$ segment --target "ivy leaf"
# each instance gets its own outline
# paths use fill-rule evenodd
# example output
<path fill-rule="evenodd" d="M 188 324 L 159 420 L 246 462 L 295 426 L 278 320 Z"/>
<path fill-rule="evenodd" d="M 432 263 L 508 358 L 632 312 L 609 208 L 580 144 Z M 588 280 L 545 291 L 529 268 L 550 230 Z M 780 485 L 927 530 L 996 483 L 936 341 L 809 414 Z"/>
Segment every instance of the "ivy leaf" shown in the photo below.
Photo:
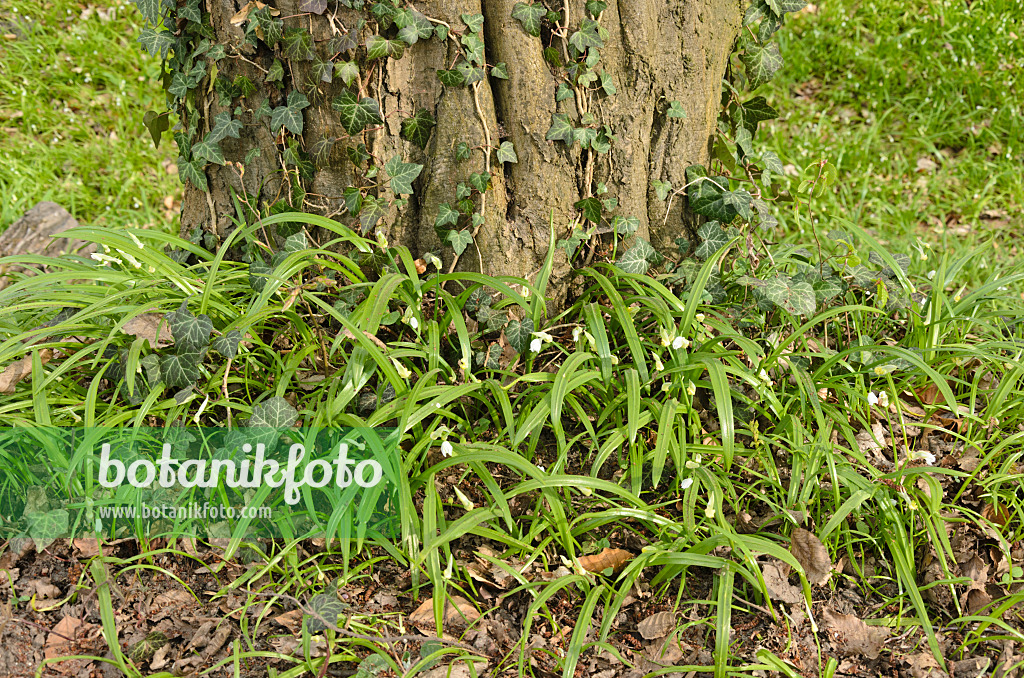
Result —
<path fill-rule="evenodd" d="M 745 45 L 744 54 L 739 58 L 745 67 L 751 91 L 769 81 L 784 64 L 777 43 L 772 42 L 762 46 L 749 42 Z"/>
<path fill-rule="evenodd" d="M 166 112 L 158 114 L 154 111 L 148 111 L 144 114 L 143 121 L 144 125 L 149 131 L 153 139 L 155 147 L 159 148 L 159 144 L 163 133 L 169 129 L 169 113 Z"/>
<path fill-rule="evenodd" d="M 468 28 L 471 33 L 478 33 L 481 31 L 484 21 L 484 16 L 481 14 L 461 14 L 461 18 Z"/>
<path fill-rule="evenodd" d="M 428 110 L 420 108 L 413 116 L 402 121 L 401 126 L 401 136 L 421 148 L 425 149 L 432 130 L 436 123 L 432 114 Z"/>
<path fill-rule="evenodd" d="M 763 292 L 766 298 L 791 314 L 804 316 L 813 314 L 816 308 L 815 291 L 809 283 L 803 282 L 793 282 L 790 277 L 779 274 L 768 280 Z"/>
<path fill-rule="evenodd" d="M 166 59 L 168 52 L 175 45 L 176 40 L 173 34 L 166 30 L 157 31 L 147 27 L 142 29 L 138 40 L 151 56 L 159 55 L 162 59 Z"/>
<path fill-rule="evenodd" d="M 197 188 L 204 192 L 208 192 L 208 186 L 207 179 L 203 170 L 205 163 L 200 161 L 186 161 L 184 157 L 179 156 L 177 163 L 179 170 L 179 178 L 182 183 L 187 181 Z"/>
<path fill-rule="evenodd" d="M 617 90 L 614 85 L 611 75 L 606 72 L 602 71 L 600 75 L 601 88 L 607 96 L 615 95 Z"/>
<path fill-rule="evenodd" d="M 379 125 L 383 123 L 377 101 L 368 97 L 358 100 L 355 94 L 348 90 L 344 90 L 332 103 L 333 108 L 340 113 L 340 120 L 344 128 L 349 135 L 354 135 L 360 133 L 369 125 Z"/>
<path fill-rule="evenodd" d="M 573 132 L 574 140 L 579 142 L 583 148 L 589 148 L 593 141 L 596 140 L 597 132 L 594 128 L 582 127 L 580 128 L 576 128 Z"/>
<path fill-rule="evenodd" d="M 398 37 L 409 45 L 413 45 L 420 40 L 430 39 L 434 32 L 433 26 L 427 17 L 415 9 L 410 8 L 398 9 L 393 19 L 400 30 Z"/>
<path fill-rule="evenodd" d="M 752 134 L 756 132 L 758 123 L 762 121 L 778 118 L 778 114 L 777 110 L 770 106 L 763 96 L 758 96 L 742 104 L 742 123 Z"/>
<path fill-rule="evenodd" d="M 165 318 L 171 330 L 176 346 L 197 349 L 204 347 L 209 344 L 209 338 L 213 328 L 211 319 L 205 314 L 196 317 L 187 309 L 187 300 L 183 300 L 178 309 L 166 314 Z"/>
<path fill-rule="evenodd" d="M 212 349 L 228 359 L 232 359 L 237 355 L 239 345 L 243 335 L 237 330 L 232 330 L 225 335 L 215 338 L 210 345 Z"/>
<path fill-rule="evenodd" d="M 844 281 L 839 277 L 831 274 L 826 276 L 815 275 L 811 282 L 817 302 L 822 303 L 826 303 L 844 292 L 846 287 Z"/>
<path fill-rule="evenodd" d="M 327 7 L 327 0 L 301 0 L 298 11 L 312 13 L 318 15 L 322 15 L 325 11 Z"/>
<path fill-rule="evenodd" d="M 491 76 L 500 79 L 506 80 L 509 78 L 507 68 L 507 64 L 504 62 L 500 62 L 491 67 Z"/>
<path fill-rule="evenodd" d="M 513 163 L 518 163 L 518 159 L 512 142 L 508 141 L 503 141 L 499 147 L 496 156 L 499 163 L 504 163 L 508 162 Z"/>
<path fill-rule="evenodd" d="M 248 282 L 251 288 L 257 292 L 262 292 L 268 282 L 269 276 L 273 273 L 273 269 L 260 259 L 256 259 L 249 264 L 249 269 Z"/>
<path fill-rule="evenodd" d="M 461 75 L 464 84 L 469 85 L 483 80 L 485 74 L 482 68 L 473 65 L 469 62 L 464 60 L 456 64 L 455 70 Z"/>
<path fill-rule="evenodd" d="M 596 18 L 607 8 L 607 3 L 601 0 L 588 0 L 585 6 L 587 11 Z"/>
<path fill-rule="evenodd" d="M 729 224 L 737 214 L 749 221 L 752 216 L 750 204 L 752 197 L 746 190 L 729 191 L 719 184 L 728 181 L 723 178 L 709 178 L 703 166 L 695 165 L 686 169 L 686 176 L 688 185 L 687 194 L 690 208 L 696 213 Z"/>
<path fill-rule="evenodd" d="M 390 178 L 390 186 L 392 191 L 396 194 L 403 194 L 407 195 L 413 193 L 412 182 L 420 175 L 424 165 L 411 163 L 405 163 L 402 159 L 400 155 L 395 155 L 385 164 L 385 169 Z"/>
<path fill-rule="evenodd" d="M 791 13 L 800 11 L 807 5 L 806 0 L 776 0 L 778 8 L 781 13 Z"/>
<path fill-rule="evenodd" d="M 199 0 L 187 0 L 184 6 L 179 7 L 177 11 L 177 19 L 189 21 L 199 24 L 202 24 L 202 18 L 199 6 Z"/>
<path fill-rule="evenodd" d="M 310 105 L 308 100 L 299 90 L 293 90 L 288 94 L 287 105 L 275 107 L 271 117 L 271 128 L 275 135 L 280 131 L 282 125 L 295 135 L 301 135 L 303 128 L 303 117 L 300 111 Z"/>
<path fill-rule="evenodd" d="M 232 86 L 238 93 L 241 97 L 249 97 L 257 91 L 256 85 L 248 77 L 241 75 L 237 75 L 232 82 Z"/>
<path fill-rule="evenodd" d="M 328 628 L 324 622 L 325 620 L 334 626 L 348 606 L 337 598 L 336 593 L 322 593 L 314 596 L 309 601 L 309 609 L 317 614 L 304 614 L 302 619 L 306 622 L 308 631 L 313 634 L 317 634 Z"/>
<path fill-rule="evenodd" d="M 552 115 L 552 124 L 546 135 L 546 139 L 551 141 L 560 140 L 570 146 L 574 140 L 574 129 L 566 114 L 556 113 Z"/>
<path fill-rule="evenodd" d="M 667 118 L 676 119 L 685 118 L 686 114 L 681 104 L 678 100 L 672 100 L 666 114 Z"/>
<path fill-rule="evenodd" d="M 469 184 L 474 188 L 481 193 L 486 192 L 491 180 L 491 175 L 485 172 L 483 173 L 472 173 L 469 178 Z"/>
<path fill-rule="evenodd" d="M 145 20 L 153 25 L 157 25 L 161 19 L 160 4 L 160 0 L 134 0 L 135 4 Z"/>
<path fill-rule="evenodd" d="M 363 204 L 359 214 L 359 219 L 363 234 L 368 232 L 385 214 L 385 202 L 381 199 L 375 198 L 372 196 L 365 196 L 363 199 Z"/>
<path fill-rule="evenodd" d="M 472 314 L 482 307 L 489 307 L 493 301 L 490 295 L 485 291 L 483 287 L 475 287 L 465 302 L 464 308 L 466 312 Z"/>
<path fill-rule="evenodd" d="M 340 33 L 332 37 L 328 43 L 328 52 L 335 54 L 353 49 L 358 46 L 358 35 L 357 30 L 353 28 L 344 33 Z"/>
<path fill-rule="evenodd" d="M 728 243 L 729 237 L 718 221 L 711 221 L 702 225 L 698 230 L 698 236 L 702 239 L 694 253 L 696 257 L 702 260 L 706 260 Z"/>
<path fill-rule="evenodd" d="M 448 87 L 455 87 L 463 85 L 465 83 L 465 79 L 461 72 L 452 68 L 451 70 L 437 70 L 438 77 L 442 84 Z"/>
<path fill-rule="evenodd" d="M 273 48 L 282 37 L 283 31 L 283 20 L 273 17 L 270 6 L 266 6 L 259 9 L 251 14 L 252 18 L 256 21 L 258 29 L 262 34 L 262 41 L 269 47 Z"/>
<path fill-rule="evenodd" d="M 268 71 L 265 81 L 268 83 L 277 82 L 282 82 L 284 74 L 283 65 L 279 59 L 275 59 Z"/>
<path fill-rule="evenodd" d="M 453 229 L 448 232 L 446 239 L 451 245 L 456 255 L 460 256 L 473 241 L 473 236 L 468 228 L 461 231 Z"/>
<path fill-rule="evenodd" d="M 334 67 L 336 75 L 348 86 L 356 79 L 359 73 L 359 65 L 352 61 L 345 61 L 343 62 L 336 63 Z"/>
<path fill-rule="evenodd" d="M 221 165 L 225 165 L 225 158 L 218 143 L 212 140 L 213 132 L 207 134 L 203 140 L 192 145 L 191 150 L 192 155 L 194 159 L 206 160 Z"/>
<path fill-rule="evenodd" d="M 528 350 L 531 340 L 531 335 L 535 330 L 533 321 L 530 317 L 521 321 L 513 319 L 509 321 L 505 329 L 505 335 L 510 346 L 519 353 L 523 353 Z"/>
<path fill-rule="evenodd" d="M 569 43 L 573 47 L 581 54 L 585 53 L 589 47 L 593 47 L 599 49 L 603 47 L 604 43 L 599 34 L 596 25 L 591 25 L 580 29 L 572 34 L 569 39 Z"/>
<path fill-rule="evenodd" d="M 456 153 L 455 151 L 456 160 L 462 162 L 470 157 L 471 150 L 469 146 L 466 142 L 459 142 L 456 147 Z M 459 198 L 466 196 L 457 196 Z"/>
<path fill-rule="evenodd" d="M 783 22 L 781 18 L 773 13 L 768 13 L 758 26 L 757 36 L 759 41 L 763 44 L 767 42 L 782 26 Z"/>
<path fill-rule="evenodd" d="M 575 96 L 574 92 L 566 83 L 562 82 L 556 91 L 556 102 L 560 102 L 566 99 L 573 98 Z"/>
<path fill-rule="evenodd" d="M 472 191 L 464 182 L 458 182 L 456 189 L 456 198 L 461 201 L 467 198 L 471 195 Z"/>
<path fill-rule="evenodd" d="M 246 424 L 250 427 L 262 427 L 278 429 L 291 427 L 298 417 L 298 413 L 292 405 L 281 396 L 274 396 L 253 407 L 252 415 Z"/>
<path fill-rule="evenodd" d="M 754 0 L 750 6 L 746 11 L 742 23 L 743 26 L 748 26 L 770 14 L 771 10 L 766 1 L 767 0 Z"/>
<path fill-rule="evenodd" d="M 652 263 L 657 260 L 658 256 L 652 245 L 645 239 L 637 237 L 634 245 L 628 250 L 615 262 L 615 266 L 628 273 L 639 275 L 646 273 Z"/>
<path fill-rule="evenodd" d="M 456 226 L 460 215 L 458 211 L 451 209 L 447 203 L 441 203 L 439 207 L 439 212 L 434 225 L 436 229 L 447 225 Z"/>
<path fill-rule="evenodd" d="M 758 214 L 760 221 L 760 227 L 763 229 L 770 229 L 778 226 L 778 220 L 767 203 L 760 199 L 751 199 L 751 205 Z"/>
<path fill-rule="evenodd" d="M 527 4 L 522 2 L 517 2 L 513 8 L 512 13 L 512 18 L 519 20 L 526 32 L 535 37 L 540 37 L 541 23 L 547 11 L 542 3 Z"/>
<path fill-rule="evenodd" d="M 232 119 L 230 113 L 224 112 L 215 115 L 215 123 L 213 128 L 206 138 L 206 140 L 216 143 L 227 137 L 235 138 L 239 138 L 241 130 L 243 126 L 240 120 Z"/>
<path fill-rule="evenodd" d="M 306 28 L 294 27 L 285 30 L 281 39 L 283 46 L 283 53 L 289 58 L 299 60 L 313 60 L 316 56 L 315 52 L 312 48 L 312 37 Z"/>
<path fill-rule="evenodd" d="M 575 202 L 574 206 L 581 211 L 585 219 L 595 224 L 599 224 L 602 212 L 602 205 L 600 200 L 594 196 Z"/>
<path fill-rule="evenodd" d="M 634 216 L 625 217 L 619 216 L 614 216 L 611 226 L 618 235 L 623 236 L 627 236 L 637 231 L 639 227 L 639 219 Z"/>
<path fill-rule="evenodd" d="M 325 83 L 332 83 L 335 64 L 329 60 L 323 60 L 318 57 L 313 61 L 312 72 L 313 78 Z"/>
<path fill-rule="evenodd" d="M 402 57 L 404 49 L 404 44 L 398 40 L 390 40 L 378 35 L 375 35 L 368 39 L 366 44 L 367 50 L 367 59 L 372 60 L 390 57 L 397 59 Z"/>
<path fill-rule="evenodd" d="M 667 182 L 655 179 L 652 179 L 652 185 L 655 190 L 657 196 L 660 201 L 665 201 L 670 193 L 672 192 L 672 186 L 671 182 Z"/>
<path fill-rule="evenodd" d="M 317 166 L 321 167 L 325 166 L 335 143 L 337 139 L 333 137 L 319 137 L 310 147 L 310 154 Z"/>
<path fill-rule="evenodd" d="M 41 552 L 57 539 L 67 534 L 69 522 L 69 512 L 65 509 L 55 509 L 42 512 L 26 512 L 24 516 L 26 520 L 26 532 L 33 539 L 37 552 Z"/>
<path fill-rule="evenodd" d="M 200 365 L 205 351 L 197 348 L 187 349 L 179 346 L 174 354 L 162 356 L 160 362 L 160 371 L 165 382 L 172 387 L 186 387 L 195 383 L 201 377 Z"/>

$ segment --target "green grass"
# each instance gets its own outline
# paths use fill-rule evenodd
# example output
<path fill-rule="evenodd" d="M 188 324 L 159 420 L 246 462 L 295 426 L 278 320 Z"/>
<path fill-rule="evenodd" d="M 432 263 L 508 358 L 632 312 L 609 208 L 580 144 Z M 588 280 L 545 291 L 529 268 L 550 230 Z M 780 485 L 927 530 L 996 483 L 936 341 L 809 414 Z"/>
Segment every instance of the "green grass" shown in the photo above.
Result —
<path fill-rule="evenodd" d="M 1018 252 L 1016 241 L 1024 230 L 1024 123 L 1020 73 L 1024 67 L 1024 4 L 1018 0 L 980 0 L 969 3 L 947 1 L 911 4 L 883 0 L 823 2 L 814 13 L 804 12 L 778 34 L 787 66 L 767 88 L 769 101 L 779 109 L 781 119 L 764 125 L 771 133 L 770 147 L 786 162 L 800 169 L 824 156 L 839 168 L 838 190 L 818 201 L 812 217 L 816 225 L 835 215 L 869 228 L 902 250 L 919 238 L 932 245 L 935 252 L 954 252 L 994 240 L 994 248 L 984 253 L 963 282 L 977 282 L 974 273 L 999 261 L 1010 262 Z M 811 222 L 804 212 L 799 218 L 783 218 L 792 233 L 809 233 Z"/>
<path fill-rule="evenodd" d="M 164 96 L 159 84 L 159 61 L 144 55 L 137 42 L 138 14 L 132 2 L 100 3 L 84 21 L 82 4 L 65 0 L 43 3 L 0 0 L 0 32 L 17 37 L 0 41 L 0 189 L 0 231 L 39 201 L 51 200 L 65 207 L 84 225 L 154 227 L 171 231 L 177 217 L 164 208 L 165 197 L 180 200 L 181 190 L 176 170 L 165 169 L 176 157 L 168 137 L 157 150 L 141 121 L 146 109 L 161 109 Z"/>

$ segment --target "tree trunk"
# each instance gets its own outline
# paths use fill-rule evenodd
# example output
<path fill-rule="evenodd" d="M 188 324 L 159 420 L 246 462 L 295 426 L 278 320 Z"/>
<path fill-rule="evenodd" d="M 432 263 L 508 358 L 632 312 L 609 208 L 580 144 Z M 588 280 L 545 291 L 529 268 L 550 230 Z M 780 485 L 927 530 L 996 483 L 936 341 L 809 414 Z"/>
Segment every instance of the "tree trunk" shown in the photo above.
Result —
<path fill-rule="evenodd" d="M 572 78 L 544 58 L 549 45 L 567 66 L 575 53 L 567 40 L 592 16 L 582 0 L 547 2 L 560 15 L 558 27 L 548 19 L 537 38 L 512 14 L 524 4 L 513 0 L 423 0 L 415 5 L 435 26 L 450 26 L 448 39 L 419 39 L 399 57 L 367 61 L 367 41 L 377 34 L 394 36 L 397 29 L 377 22 L 367 8 L 357 10 L 319 0 L 274 0 L 285 31 L 300 28 L 311 32 L 316 60 L 285 56 L 283 41 L 272 50 L 261 40 L 243 44 L 251 19 L 233 24 L 243 0 L 208 0 L 214 43 L 226 46 L 226 57 L 217 61 L 218 77 L 237 84 L 240 75 L 257 85 L 247 96 L 204 83 L 190 92 L 194 106 L 184 109 L 183 126 L 197 125 L 192 143 L 215 127 L 214 117 L 225 111 L 244 124 L 238 138 L 225 137 L 220 143 L 227 165 L 205 164 L 209 194 L 187 182 L 182 209 L 183 234 L 199 227 L 222 238 L 232 229 L 235 210 L 229 187 L 260 209 L 291 196 L 282 170 L 288 167 L 288 137 L 295 136 L 304 152 L 312 154 L 319 139 L 336 139 L 308 177 L 300 179 L 306 194 L 295 193 L 293 208 L 328 215 L 360 230 L 359 221 L 346 210 L 345 189 L 354 186 L 383 199 L 387 210 L 377 226 L 392 244 L 407 245 L 416 257 L 434 250 L 448 271 L 456 257 L 434 228 L 441 204 L 457 205 L 457 186 L 475 173 L 491 172 L 490 190 L 470 197 L 484 221 L 479 225 L 464 214 L 458 227 L 476 236 L 458 260 L 457 269 L 534 278 L 549 248 L 549 221 L 553 212 L 556 238 L 565 238 L 580 212 L 575 204 L 598 193 L 599 183 L 608 188 L 599 198 L 618 198 L 614 212 L 604 211 L 604 226 L 613 215 L 638 218 L 638 235 L 649 239 L 655 249 L 669 249 L 680 235 L 692 241 L 694 218 L 687 214 L 683 200 L 660 201 L 651 182 L 657 180 L 682 188 L 686 166 L 708 163 L 720 105 L 721 83 L 743 11 L 739 0 L 610 0 L 598 20 L 605 33 L 594 73 L 606 73 L 617 92 L 610 96 L 601 81 L 576 89 L 576 96 L 555 101 L 560 82 L 572 88 Z M 443 85 L 437 73 L 465 61 L 463 37 L 471 31 L 460 17 L 482 13 L 486 65 L 507 64 L 507 80 L 490 73 L 473 85 Z M 405 162 L 424 165 L 406 204 L 396 204 L 379 176 L 375 188 L 345 150 L 363 142 L 379 167 L 398 154 Z M 378 100 L 383 123 L 349 136 L 331 102 L 345 91 Z M 615 136 L 607 153 L 547 139 L 555 114 L 566 114 L 573 128 L 610 129 Z M 269 110 L 286 105 L 292 89 L 300 90 L 310 102 L 303 110 L 300 136 L 271 129 L 271 116 L 256 116 L 265 100 Z M 424 149 L 401 136 L 402 122 L 424 108 L 436 122 Z M 315 77 L 317 59 L 353 62 L 361 66 L 356 80 L 347 88 L 337 73 L 329 84 Z M 334 55 L 332 39 L 363 20 L 369 19 L 358 32 L 358 48 Z M 263 81 L 277 57 L 285 68 L 281 88 Z M 519 161 L 500 163 L 494 148 L 510 141 Z M 563 279 L 569 268 L 565 249 L 558 249 L 553 280 Z M 674 100 L 686 111 L 685 119 L 666 116 Z M 473 149 L 468 158 L 459 160 L 457 150 L 463 142 Z M 567 27 L 564 38 L 551 34 Z"/>

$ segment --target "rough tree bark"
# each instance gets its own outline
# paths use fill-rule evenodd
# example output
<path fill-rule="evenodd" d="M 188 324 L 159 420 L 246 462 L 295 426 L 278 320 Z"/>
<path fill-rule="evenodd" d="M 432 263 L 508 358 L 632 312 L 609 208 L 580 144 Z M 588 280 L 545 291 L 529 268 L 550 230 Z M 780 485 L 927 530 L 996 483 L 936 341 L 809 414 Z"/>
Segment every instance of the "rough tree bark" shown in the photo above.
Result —
<path fill-rule="evenodd" d="M 446 269 L 455 255 L 450 248 L 442 250 L 433 226 L 441 202 L 455 203 L 456 184 L 486 167 L 483 153 L 476 152 L 467 160 L 457 161 L 454 146 L 463 141 L 474 147 L 512 141 L 519 163 L 499 165 L 491 155 L 492 190 L 487 191 L 483 224 L 458 266 L 494 275 L 532 276 L 541 267 L 549 245 L 548 221 L 553 210 L 556 237 L 563 237 L 578 212 L 573 204 L 593 193 L 599 181 L 620 201 L 615 214 L 639 218 L 639 232 L 657 248 L 670 248 L 678 235 L 693 237 L 694 218 L 686 214 L 683 200 L 674 200 L 669 214 L 652 187 L 652 180 L 670 181 L 676 188 L 683 186 L 685 167 L 708 162 L 720 104 L 721 83 L 742 16 L 741 0 L 611 0 L 599 20 L 609 33 L 601 52 L 601 66 L 617 88 L 616 96 L 593 96 L 591 112 L 578 97 L 555 102 L 559 79 L 542 54 L 548 44 L 564 50 L 559 38 L 530 36 L 512 15 L 517 0 L 423 0 L 414 7 L 434 21 L 447 23 L 456 34 L 466 31 L 461 14 L 483 14 L 487 64 L 508 63 L 508 80 L 487 76 L 475 86 L 445 87 L 436 71 L 452 67 L 458 52 L 453 40 L 422 40 L 405 50 L 402 58 L 378 60 L 360 72 L 361 95 L 378 99 L 385 125 L 359 135 L 381 164 L 396 153 L 425 167 L 406 206 L 390 208 L 381 223 L 390 243 L 407 245 L 416 257 L 429 250 L 441 251 Z M 302 144 L 306 150 L 325 135 L 339 139 L 307 185 L 305 210 L 330 215 L 350 225 L 342 194 L 357 178 L 344 146 L 360 141 L 347 135 L 330 103 L 345 87 L 339 79 L 310 88 L 312 62 L 287 62 L 283 89 L 262 85 L 243 101 L 241 137 L 224 139 L 221 146 L 227 160 L 240 163 L 254 147 L 262 151 L 245 166 L 244 177 L 231 165 L 208 164 L 209 195 L 187 184 L 182 209 L 183 233 L 198 226 L 221 237 L 231 230 L 234 208 L 228 187 L 266 205 L 287 194 L 280 151 L 267 117 L 257 120 L 253 114 L 268 96 L 270 108 L 284 104 L 291 89 L 298 87 L 312 103 L 303 112 Z M 218 63 L 220 74 L 230 80 L 240 74 L 260 83 L 276 55 L 262 43 L 233 54 L 231 46 L 242 45 L 243 27 L 231 23 L 244 0 L 207 0 L 215 42 L 228 46 L 228 57 Z M 299 0 L 272 0 L 285 24 L 310 29 L 318 55 L 324 57 L 329 39 L 368 14 L 329 3 L 324 15 L 301 12 Z M 608 154 L 545 139 L 554 113 L 566 113 L 576 124 L 588 111 L 617 135 Z M 399 137 L 401 120 L 421 108 L 432 112 L 437 123 L 424 150 Z M 234 111 L 240 99 L 222 107 L 211 87 L 196 89 L 195 108 L 201 134 L 218 113 Z M 586 17 L 583 0 L 559 0 L 547 6 L 562 10 L 562 26 L 577 27 Z M 672 100 L 680 101 L 688 117 L 681 120 L 665 118 Z M 567 269 L 564 251 L 556 255 L 555 279 Z M 361 31 L 357 59 L 363 56 L 369 25 Z"/>

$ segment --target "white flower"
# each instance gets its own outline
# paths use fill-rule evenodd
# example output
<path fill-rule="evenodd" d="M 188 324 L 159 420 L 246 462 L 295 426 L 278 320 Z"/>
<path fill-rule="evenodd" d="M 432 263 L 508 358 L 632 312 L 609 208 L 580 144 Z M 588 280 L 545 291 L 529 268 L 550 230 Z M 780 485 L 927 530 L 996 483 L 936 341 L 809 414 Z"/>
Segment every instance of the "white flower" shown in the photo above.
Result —
<path fill-rule="evenodd" d="M 131 255 L 121 250 L 118 250 L 118 253 L 125 257 L 125 258 L 134 268 L 139 269 L 142 267 L 142 264 Z"/>
<path fill-rule="evenodd" d="M 578 326 L 573 329 L 572 336 L 574 343 L 579 341 L 584 332 L 583 326 Z"/>
<path fill-rule="evenodd" d="M 699 322 L 704 322 L 706 316 L 702 313 L 698 313 L 695 315 L 695 319 Z"/>
<path fill-rule="evenodd" d="M 760 379 L 768 386 L 774 385 L 774 381 L 771 379 L 769 374 L 763 369 L 759 369 L 759 375 Z"/>
<path fill-rule="evenodd" d="M 392 358 L 393 363 L 398 374 L 400 378 L 404 380 L 408 379 L 412 376 L 412 372 L 400 362 L 396 359 Z"/>
<path fill-rule="evenodd" d="M 684 490 L 690 487 L 693 483 L 693 478 L 688 477 L 680 481 L 680 490 Z"/>
<path fill-rule="evenodd" d="M 533 336 L 542 340 L 546 343 L 550 343 L 554 341 L 554 338 L 549 333 L 541 331 L 537 331 L 532 333 L 532 337 Z"/>
<path fill-rule="evenodd" d="M 430 435 L 431 439 L 436 440 L 446 436 L 446 434 L 451 430 L 445 425 L 441 423 Z"/>
<path fill-rule="evenodd" d="M 458 362 L 458 366 L 461 370 L 465 371 L 468 367 L 468 363 L 465 358 L 460 358 Z"/>
<path fill-rule="evenodd" d="M 416 317 L 411 317 L 409 320 L 409 325 L 415 330 L 419 329 L 418 328 L 418 321 Z"/>
<path fill-rule="evenodd" d="M 716 514 L 715 509 L 713 505 L 709 503 L 705 510 L 705 514 L 708 519 L 714 519 Z"/>
<path fill-rule="evenodd" d="M 530 351 L 534 353 L 539 353 L 542 347 L 542 341 L 539 337 L 535 337 L 530 344 Z"/>
<path fill-rule="evenodd" d="M 869 392 L 868 399 L 869 404 L 873 406 L 876 405 L 882 408 L 888 408 L 889 402 L 887 392 L 881 391 L 877 393 Z"/>
<path fill-rule="evenodd" d="M 689 469 L 695 469 L 699 468 L 702 460 L 702 455 L 696 454 L 693 460 L 689 460 L 685 462 L 685 467 Z"/>
<path fill-rule="evenodd" d="M 664 371 L 664 366 L 661 360 L 659 355 L 655 354 L 652 354 L 654 361 L 656 371 Z"/>
<path fill-rule="evenodd" d="M 667 380 L 662 383 L 661 390 L 662 392 L 666 392 L 666 393 L 670 391 L 672 387 L 672 382 Z"/>
<path fill-rule="evenodd" d="M 444 457 L 451 457 L 453 454 L 453 445 L 448 441 L 446 440 L 441 443 L 441 452 Z"/>
<path fill-rule="evenodd" d="M 934 454 L 925 450 L 916 450 L 918 451 L 911 452 L 909 456 L 911 460 L 922 460 L 928 465 L 934 465 L 936 461 L 936 458 Z"/>
<path fill-rule="evenodd" d="M 611 357 L 611 361 L 612 365 L 618 365 L 619 363 L 619 359 L 617 355 L 612 355 Z"/>
<path fill-rule="evenodd" d="M 696 394 L 696 386 L 692 381 L 688 381 L 686 388 L 686 393 L 692 397 Z"/>
<path fill-rule="evenodd" d="M 128 233 L 130 237 L 139 249 L 144 249 L 144 244 L 137 238 L 133 232 L 129 231 Z"/>
<path fill-rule="evenodd" d="M 91 253 L 91 258 L 102 263 L 105 267 L 106 266 L 112 263 L 122 264 L 123 263 L 120 259 L 101 253 Z"/>
<path fill-rule="evenodd" d="M 684 343 L 685 339 L 682 337 L 676 337 L 672 342 L 671 346 L 674 350 L 678 350 L 683 348 Z"/>
<path fill-rule="evenodd" d="M 661 345 L 666 347 L 672 344 L 674 336 L 674 332 L 670 333 L 664 328 L 659 327 L 659 332 Z"/>

